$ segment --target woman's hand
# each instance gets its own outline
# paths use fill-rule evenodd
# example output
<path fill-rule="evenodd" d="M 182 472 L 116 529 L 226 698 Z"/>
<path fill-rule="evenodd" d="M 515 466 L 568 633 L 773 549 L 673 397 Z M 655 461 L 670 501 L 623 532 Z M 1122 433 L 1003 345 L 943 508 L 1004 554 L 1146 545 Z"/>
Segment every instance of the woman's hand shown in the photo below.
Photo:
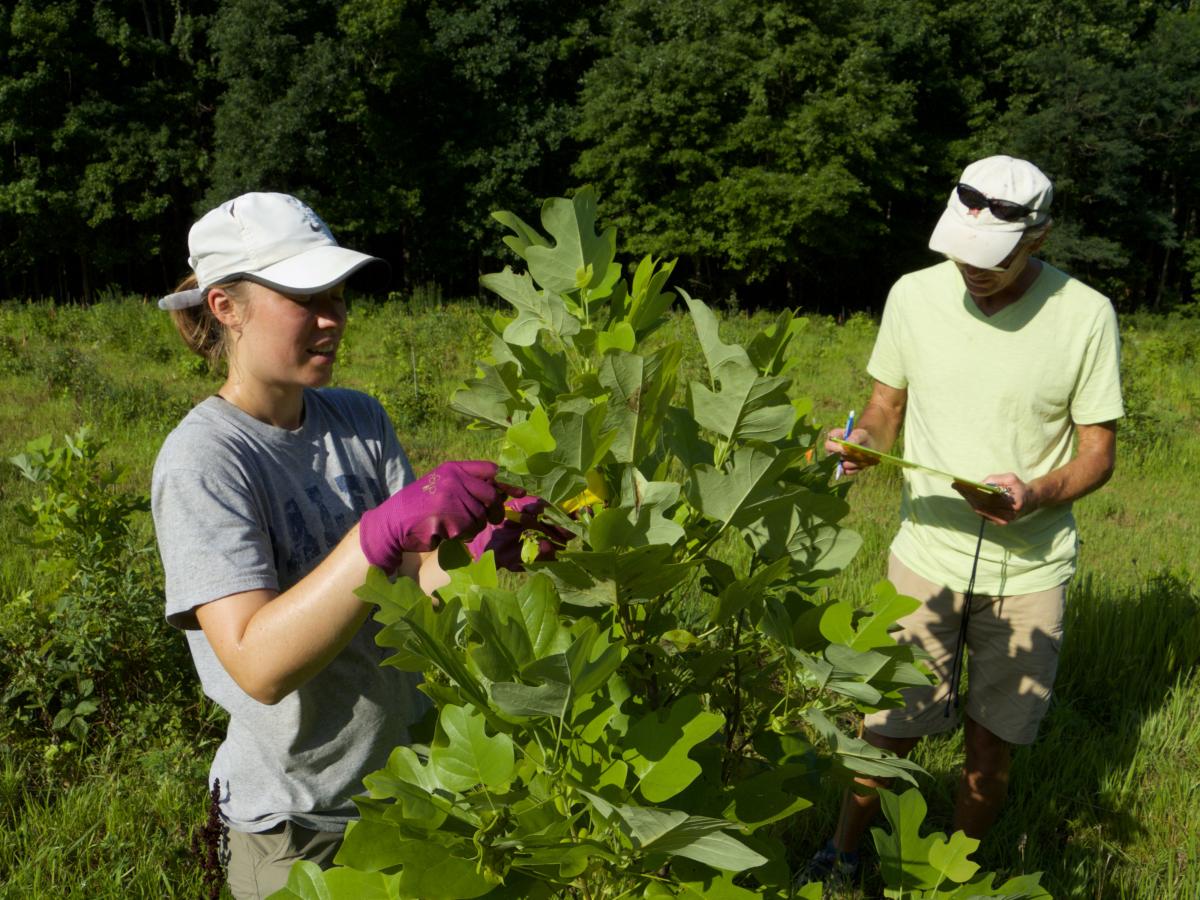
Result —
<path fill-rule="evenodd" d="M 378 506 L 364 514 L 359 525 L 360 546 L 368 561 L 390 573 L 399 566 L 403 553 L 434 550 L 443 540 L 454 539 L 469 540 L 490 522 L 500 522 L 504 515 L 503 503 L 507 495 L 522 496 L 524 492 L 519 489 L 498 485 L 495 479 L 497 467 L 493 462 L 474 460 L 445 462 L 423 477 L 405 487 Z"/>
<path fill-rule="evenodd" d="M 538 517 L 548 504 L 544 499 L 528 495 L 523 497 L 511 499 L 505 503 L 506 515 L 498 524 L 487 524 L 468 545 L 472 558 L 477 559 L 489 550 L 493 551 L 496 566 L 516 572 L 524 570 L 522 555 L 523 534 L 529 530 L 538 531 L 536 561 L 554 560 L 556 552 L 574 537 L 570 531 L 550 523 L 540 521 Z"/>

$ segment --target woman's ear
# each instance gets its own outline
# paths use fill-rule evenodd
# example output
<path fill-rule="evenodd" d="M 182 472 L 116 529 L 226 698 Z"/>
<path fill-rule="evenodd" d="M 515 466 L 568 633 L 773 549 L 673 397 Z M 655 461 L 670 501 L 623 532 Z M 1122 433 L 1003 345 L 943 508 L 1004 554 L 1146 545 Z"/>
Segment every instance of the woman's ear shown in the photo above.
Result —
<path fill-rule="evenodd" d="M 241 306 L 225 288 L 219 287 L 213 287 L 208 292 L 206 301 L 214 317 L 226 328 L 232 331 L 236 331 L 242 323 Z"/>

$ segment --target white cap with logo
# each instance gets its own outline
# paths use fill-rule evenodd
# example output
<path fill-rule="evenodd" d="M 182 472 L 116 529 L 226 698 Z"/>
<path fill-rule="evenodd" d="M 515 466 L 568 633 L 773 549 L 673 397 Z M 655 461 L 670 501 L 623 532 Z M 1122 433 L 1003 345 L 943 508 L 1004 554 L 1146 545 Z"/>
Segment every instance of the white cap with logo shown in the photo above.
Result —
<path fill-rule="evenodd" d="M 198 220 L 189 231 L 189 263 L 200 287 L 167 295 L 158 301 L 160 309 L 179 309 L 202 304 L 210 286 L 239 279 L 251 280 L 284 293 L 315 294 L 339 284 L 372 262 L 386 265 L 383 260 L 339 246 L 327 226 L 313 210 L 292 195 L 253 191 L 221 204 Z"/>
<path fill-rule="evenodd" d="M 964 170 L 929 240 L 930 249 L 956 260 L 981 268 L 995 267 L 1012 252 L 1026 230 L 1040 226 L 1049 220 L 1049 211 L 1053 196 L 1053 186 L 1047 177 L 1030 162 L 1000 154 L 974 162 Z"/>

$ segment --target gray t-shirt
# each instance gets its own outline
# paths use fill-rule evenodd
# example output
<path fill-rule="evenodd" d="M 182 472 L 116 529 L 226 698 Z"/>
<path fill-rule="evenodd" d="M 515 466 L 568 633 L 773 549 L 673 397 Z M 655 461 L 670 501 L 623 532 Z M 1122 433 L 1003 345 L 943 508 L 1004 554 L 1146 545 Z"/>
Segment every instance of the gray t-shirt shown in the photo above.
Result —
<path fill-rule="evenodd" d="M 273 707 L 253 700 L 229 677 L 195 619 L 196 607 L 232 594 L 255 589 L 288 590 L 319 563 L 368 510 L 414 478 L 385 411 L 369 396 L 344 389 L 305 390 L 303 425 L 292 431 L 265 424 L 215 396 L 193 409 L 165 440 L 153 472 L 152 509 L 166 577 L 167 621 L 184 630 L 205 693 L 230 714 L 228 732 L 214 759 L 209 779 L 221 779 L 221 810 L 233 829 L 250 832 L 264 831 L 286 819 L 315 830 L 339 830 L 358 814 L 349 797 L 363 792 L 362 777 L 384 766 L 392 748 L 409 742 L 407 727 L 428 705 L 416 689 L 419 677 L 379 665 L 389 653 L 373 642 L 380 627 L 370 617 L 332 663 Z"/>

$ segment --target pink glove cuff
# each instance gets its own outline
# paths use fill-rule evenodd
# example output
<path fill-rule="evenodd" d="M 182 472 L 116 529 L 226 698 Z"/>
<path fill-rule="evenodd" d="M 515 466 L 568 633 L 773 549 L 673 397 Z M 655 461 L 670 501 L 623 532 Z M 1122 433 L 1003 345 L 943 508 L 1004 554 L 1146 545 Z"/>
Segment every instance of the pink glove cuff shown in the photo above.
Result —
<path fill-rule="evenodd" d="M 403 559 L 404 550 L 389 539 L 387 528 L 381 520 L 380 506 L 364 512 L 359 524 L 359 540 L 360 548 L 369 563 L 382 569 L 390 576 L 398 569 Z"/>

